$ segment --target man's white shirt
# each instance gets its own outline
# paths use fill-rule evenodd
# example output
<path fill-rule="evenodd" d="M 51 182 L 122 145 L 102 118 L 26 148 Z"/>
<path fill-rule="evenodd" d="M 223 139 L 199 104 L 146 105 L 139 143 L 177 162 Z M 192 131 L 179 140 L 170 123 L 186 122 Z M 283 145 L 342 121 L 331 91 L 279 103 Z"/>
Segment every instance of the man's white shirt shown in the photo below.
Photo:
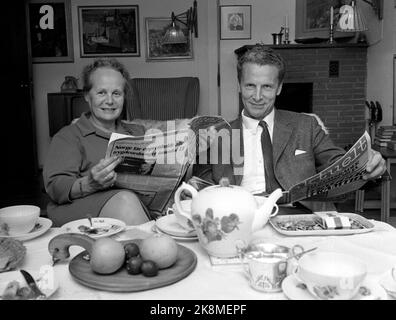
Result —
<path fill-rule="evenodd" d="M 244 109 L 241 114 L 242 116 L 243 142 L 244 142 L 244 172 L 241 184 L 245 189 L 254 194 L 264 192 L 266 184 L 265 180 L 263 151 L 261 144 L 261 134 L 263 129 L 259 125 L 259 121 L 251 118 L 244 115 Z M 263 120 L 267 123 L 271 141 L 273 140 L 274 114 L 276 109 L 273 109 Z"/>

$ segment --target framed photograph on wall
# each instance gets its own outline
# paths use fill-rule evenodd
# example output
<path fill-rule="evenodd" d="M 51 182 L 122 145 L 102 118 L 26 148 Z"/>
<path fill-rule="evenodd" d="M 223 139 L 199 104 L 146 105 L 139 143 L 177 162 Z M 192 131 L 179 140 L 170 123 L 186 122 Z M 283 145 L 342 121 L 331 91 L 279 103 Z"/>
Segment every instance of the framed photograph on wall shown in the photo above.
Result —
<path fill-rule="evenodd" d="M 79 6 L 78 10 L 80 51 L 81 57 L 114 56 L 140 56 L 139 25 L 139 11 L 137 5 L 122 5 L 118 6 Z"/>
<path fill-rule="evenodd" d="M 220 6 L 220 40 L 233 39 L 251 39 L 251 5 L 226 5 L 224 6 Z"/>
<path fill-rule="evenodd" d="M 49 63 L 74 62 L 74 56 L 72 36 L 72 32 L 71 9 L 70 0 L 29 0 L 26 7 L 28 20 L 28 25 L 29 45 L 33 63 Z"/>
<path fill-rule="evenodd" d="M 189 60 L 193 59 L 193 43 L 191 34 L 185 25 L 176 22 L 176 26 L 181 29 L 185 38 L 185 42 L 172 44 L 164 44 L 164 37 L 167 30 L 171 24 L 171 18 L 156 18 L 149 17 L 145 19 L 146 56 L 146 61 L 159 61 L 182 60 Z"/>
<path fill-rule="evenodd" d="M 339 19 L 339 9 L 342 5 L 342 1 L 338 0 L 324 0 L 320 1 L 314 0 L 296 0 L 296 14 L 295 37 L 295 41 L 298 43 L 322 42 L 328 40 L 330 35 L 330 9 L 333 5 L 334 11 L 334 19 L 333 23 L 335 32 L 334 33 L 334 39 L 339 39 L 344 41 L 354 37 L 355 33 L 353 32 L 340 32 L 335 30 Z"/>

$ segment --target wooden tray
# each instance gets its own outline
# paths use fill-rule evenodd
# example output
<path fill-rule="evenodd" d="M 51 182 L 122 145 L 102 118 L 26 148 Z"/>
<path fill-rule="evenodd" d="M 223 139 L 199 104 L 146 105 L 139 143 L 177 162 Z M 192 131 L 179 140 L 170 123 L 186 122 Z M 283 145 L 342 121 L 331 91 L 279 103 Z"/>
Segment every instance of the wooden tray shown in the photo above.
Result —
<path fill-rule="evenodd" d="M 92 288 L 106 291 L 121 292 L 131 292 L 142 291 L 165 286 L 176 282 L 186 277 L 195 269 L 197 262 L 197 256 L 193 251 L 183 246 L 178 244 L 178 258 L 174 265 L 168 268 L 159 270 L 158 276 L 152 277 L 146 277 L 141 274 L 137 275 L 129 275 L 124 266 L 114 274 L 107 275 L 103 275 L 93 272 L 88 261 L 82 257 L 87 254 L 86 250 L 72 259 L 69 265 L 69 270 L 72 276 L 79 282 L 84 285 Z M 138 242 L 138 240 L 122 241 L 123 243 L 128 242 Z"/>
<path fill-rule="evenodd" d="M 308 236 L 342 235 L 347 235 L 364 233 L 372 231 L 374 229 L 374 225 L 368 220 L 361 216 L 357 214 L 351 213 L 337 213 L 337 214 L 345 216 L 359 223 L 363 227 L 360 229 L 334 229 L 312 230 L 285 230 L 278 227 L 277 222 L 295 222 L 299 221 L 304 220 L 312 221 L 320 219 L 317 215 L 313 214 L 280 215 L 276 216 L 270 219 L 270 223 L 273 228 L 278 232 L 285 235 L 290 236 Z"/>

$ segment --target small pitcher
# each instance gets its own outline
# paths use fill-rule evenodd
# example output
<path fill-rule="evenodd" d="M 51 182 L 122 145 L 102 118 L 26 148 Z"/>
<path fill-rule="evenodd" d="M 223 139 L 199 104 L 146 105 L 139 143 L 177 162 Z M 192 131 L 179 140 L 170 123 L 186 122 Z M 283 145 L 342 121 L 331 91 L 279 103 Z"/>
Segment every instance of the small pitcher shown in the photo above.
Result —
<path fill-rule="evenodd" d="M 293 272 L 296 265 L 294 258 L 290 259 L 289 258 L 304 251 L 304 248 L 300 245 L 294 245 L 291 249 L 285 246 L 257 241 L 246 246 L 245 248 L 243 242 L 238 242 L 237 245 L 239 255 L 246 274 L 249 279 L 250 285 L 256 290 L 264 292 L 277 292 L 282 291 L 281 284 L 285 277 Z"/>

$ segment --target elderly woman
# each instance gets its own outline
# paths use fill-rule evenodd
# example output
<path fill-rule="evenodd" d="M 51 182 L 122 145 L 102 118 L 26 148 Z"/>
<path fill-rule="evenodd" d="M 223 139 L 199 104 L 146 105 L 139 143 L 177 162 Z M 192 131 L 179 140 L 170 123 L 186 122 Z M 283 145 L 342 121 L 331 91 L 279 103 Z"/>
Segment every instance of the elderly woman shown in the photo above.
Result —
<path fill-rule="evenodd" d="M 47 207 L 48 215 L 56 227 L 70 221 L 91 216 L 110 217 L 122 220 L 129 225 L 141 224 L 148 221 L 149 217 L 146 209 L 136 194 L 129 190 L 113 188 L 117 173 L 114 170 L 121 160 L 119 157 L 104 158 L 111 132 L 140 135 L 144 133 L 144 129 L 136 127 L 134 132 L 124 126 L 120 119 L 130 91 L 128 79 L 129 75 L 123 65 L 114 59 L 105 58 L 97 60 L 84 68 L 82 76 L 85 99 L 88 103 L 90 111 L 82 114 L 78 121 L 63 128 L 54 136 L 44 166 L 43 175 L 46 190 L 52 201 Z"/>

